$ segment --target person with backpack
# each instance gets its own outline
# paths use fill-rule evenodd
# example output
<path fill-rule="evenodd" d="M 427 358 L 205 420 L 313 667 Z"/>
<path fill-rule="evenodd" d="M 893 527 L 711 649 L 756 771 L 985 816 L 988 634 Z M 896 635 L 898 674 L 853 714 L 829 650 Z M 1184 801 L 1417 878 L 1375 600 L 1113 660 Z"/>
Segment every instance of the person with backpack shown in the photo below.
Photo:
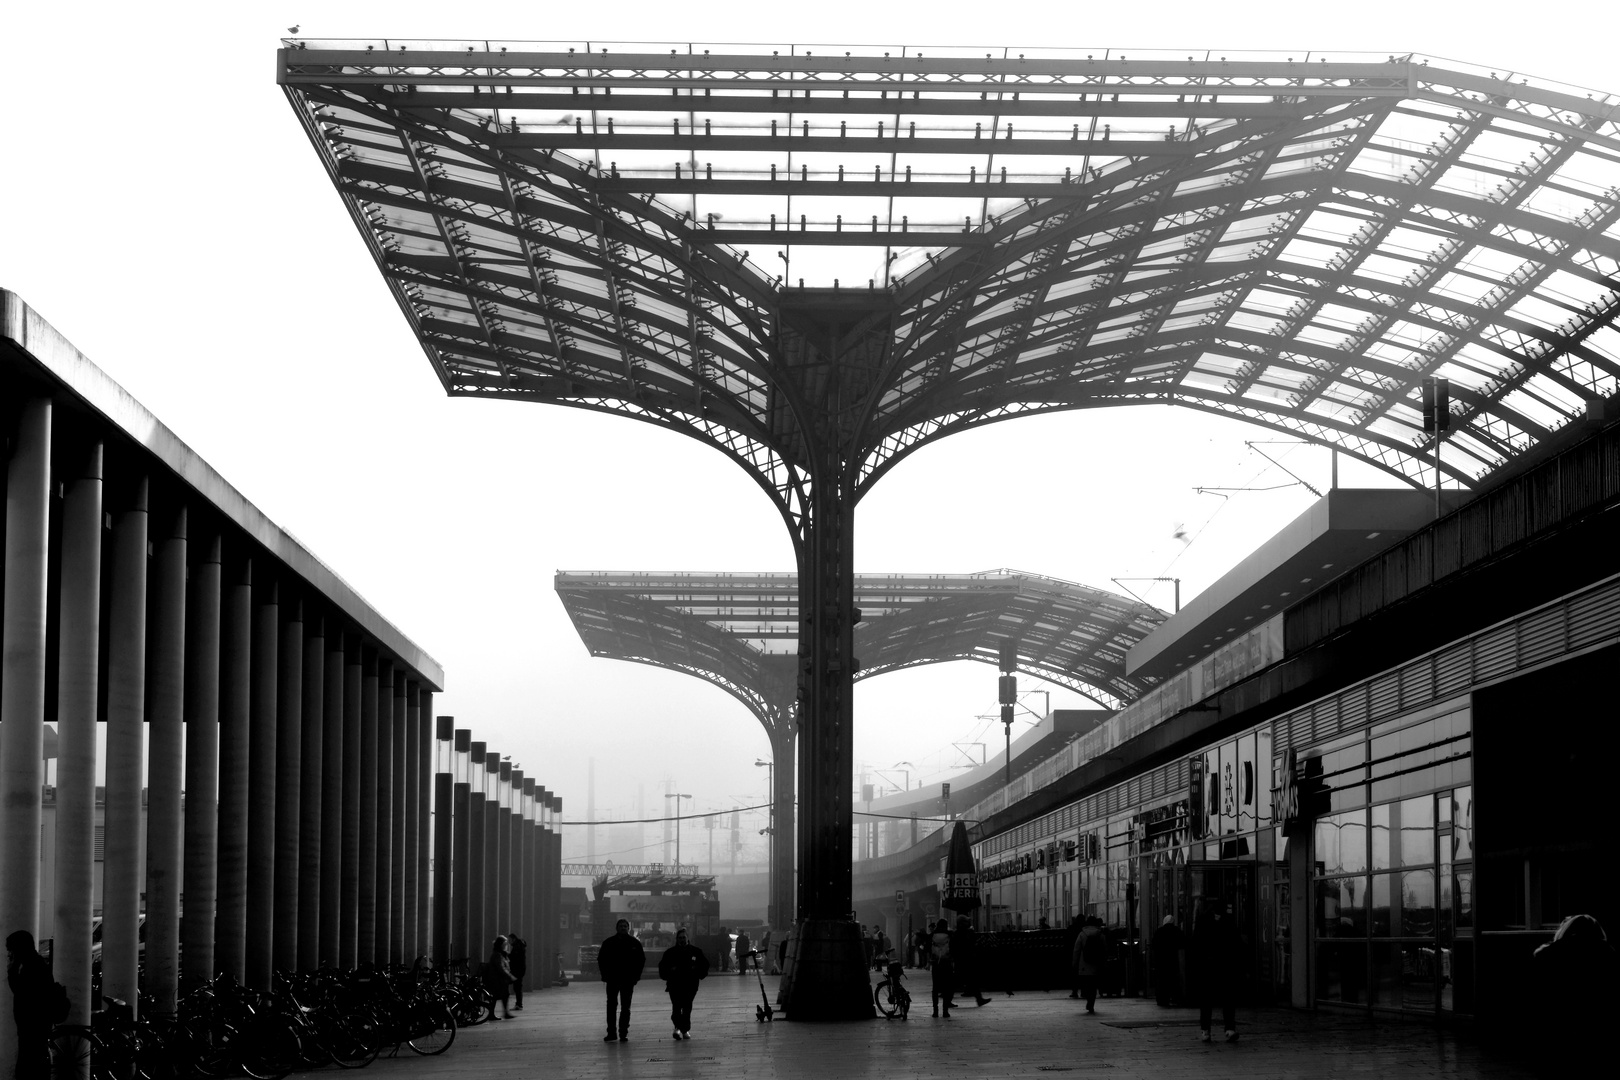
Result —
<path fill-rule="evenodd" d="M 687 932 L 684 926 L 676 931 L 676 944 L 665 951 L 658 965 L 658 976 L 666 981 L 666 991 L 671 997 L 673 1036 L 676 1041 L 690 1040 L 691 1012 L 699 982 L 708 975 L 709 963 L 702 951 L 689 944 Z"/>
<path fill-rule="evenodd" d="M 1098 986 L 1107 960 L 1108 946 L 1101 918 L 1095 915 L 1086 917 L 1085 923 L 1075 942 L 1073 960 L 1079 985 L 1079 990 L 1086 1000 L 1086 1013 L 1094 1014 Z"/>
<path fill-rule="evenodd" d="M 53 979 L 48 962 L 38 953 L 31 931 L 19 930 L 8 935 L 5 943 L 8 956 L 7 981 L 13 995 L 18 1051 L 14 1074 L 17 1080 L 48 1080 L 50 1075 L 49 1042 L 52 1025 L 64 1021 L 68 1013 L 66 991 Z"/>

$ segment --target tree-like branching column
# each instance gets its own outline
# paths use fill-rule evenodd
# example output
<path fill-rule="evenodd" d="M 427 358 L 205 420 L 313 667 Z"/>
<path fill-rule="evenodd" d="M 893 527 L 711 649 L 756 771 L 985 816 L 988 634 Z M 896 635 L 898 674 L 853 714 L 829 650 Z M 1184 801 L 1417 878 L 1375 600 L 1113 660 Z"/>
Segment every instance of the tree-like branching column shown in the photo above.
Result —
<path fill-rule="evenodd" d="M 802 580 L 799 836 L 801 947 L 789 1015 L 855 1013 L 841 928 L 849 904 L 852 521 L 856 500 L 903 457 L 950 433 L 1032 412 L 1165 403 L 1212 412 L 1336 448 L 1417 486 L 1436 471 L 1458 486 L 1508 470 L 1613 409 L 1620 375 L 1619 115 L 1612 98 L 1411 57 L 1126 56 L 1058 52 L 925 55 L 908 48 L 757 52 L 735 49 L 437 43 L 288 41 L 277 78 L 448 393 L 548 402 L 627 415 L 708 442 L 744 466 L 785 516 Z M 1434 376 L 1451 378 L 1455 412 L 1442 447 L 1422 428 L 1421 385 Z"/>

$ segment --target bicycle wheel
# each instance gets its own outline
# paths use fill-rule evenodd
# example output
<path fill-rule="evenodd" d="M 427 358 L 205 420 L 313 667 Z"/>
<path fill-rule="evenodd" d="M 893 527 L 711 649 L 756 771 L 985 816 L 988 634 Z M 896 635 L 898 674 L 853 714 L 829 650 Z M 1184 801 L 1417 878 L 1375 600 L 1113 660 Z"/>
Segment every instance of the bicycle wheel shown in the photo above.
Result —
<path fill-rule="evenodd" d="M 133 1030 L 112 1030 L 98 1032 L 92 1029 L 91 1080 L 135 1080 L 137 1072 L 136 1047 Z"/>
<path fill-rule="evenodd" d="M 893 1017 L 897 1013 L 898 1005 L 892 984 L 889 980 L 885 979 L 877 985 L 874 991 L 874 1004 L 887 1020 Z"/>
<path fill-rule="evenodd" d="M 163 1033 L 166 1029 L 160 1028 L 142 1019 L 134 1030 L 136 1074 L 139 1080 L 176 1080 L 176 1059 L 168 1038 Z"/>
<path fill-rule="evenodd" d="M 494 1003 L 493 995 L 481 987 L 470 986 L 464 987 L 453 1008 L 455 1019 L 460 1027 L 472 1027 L 483 1023 L 487 1020 Z"/>
<path fill-rule="evenodd" d="M 202 1016 L 180 1021 L 174 1031 L 174 1048 L 177 1067 L 183 1074 L 214 1080 L 219 1080 L 232 1074 L 236 1046 L 240 1035 L 235 1026 L 223 1020 L 211 1020 Z"/>
<path fill-rule="evenodd" d="M 90 1075 L 91 1061 L 91 1039 L 89 1029 L 80 1027 L 65 1027 L 54 1030 L 49 1043 L 50 1064 L 53 1080 L 84 1080 Z"/>
<path fill-rule="evenodd" d="M 302 1059 L 302 1046 L 296 1029 L 283 1018 L 268 1016 L 256 1022 L 250 1033 L 241 1040 L 241 1051 L 238 1062 L 243 1072 L 255 1080 L 281 1080 L 296 1068 Z"/>
<path fill-rule="evenodd" d="M 368 1013 L 357 1011 L 333 1017 L 321 1027 L 321 1043 L 335 1064 L 342 1068 L 359 1068 L 370 1064 L 380 1054 L 381 1038 L 376 1021 Z"/>
<path fill-rule="evenodd" d="M 424 1002 L 411 1007 L 408 1018 L 410 1034 L 406 1044 L 415 1052 L 424 1056 L 442 1054 L 455 1040 L 457 1025 L 455 1017 L 449 1008 L 438 1002 Z"/>

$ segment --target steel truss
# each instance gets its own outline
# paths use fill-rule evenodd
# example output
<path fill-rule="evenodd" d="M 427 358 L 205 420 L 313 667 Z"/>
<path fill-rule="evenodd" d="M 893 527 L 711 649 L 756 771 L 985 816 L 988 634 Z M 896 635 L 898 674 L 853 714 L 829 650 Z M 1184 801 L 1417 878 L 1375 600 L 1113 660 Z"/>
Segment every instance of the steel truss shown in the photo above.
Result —
<path fill-rule="evenodd" d="M 830 925 L 848 912 L 853 505 L 903 456 L 954 431 L 1031 412 L 1154 402 L 1194 407 L 1324 443 L 1416 484 L 1437 451 L 1421 427 L 1420 384 L 1446 376 L 1458 407 L 1439 460 L 1452 483 L 1469 484 L 1514 465 L 1569 424 L 1608 407 L 1620 383 L 1620 109 L 1611 97 L 1420 58 L 1238 57 L 794 48 L 287 41 L 278 80 L 449 394 L 524 398 L 636 416 L 713 444 L 744 466 L 772 497 L 793 536 L 800 573 L 799 790 L 815 794 L 799 824 L 800 913 Z M 802 1003 L 862 998 L 854 975 Z"/>

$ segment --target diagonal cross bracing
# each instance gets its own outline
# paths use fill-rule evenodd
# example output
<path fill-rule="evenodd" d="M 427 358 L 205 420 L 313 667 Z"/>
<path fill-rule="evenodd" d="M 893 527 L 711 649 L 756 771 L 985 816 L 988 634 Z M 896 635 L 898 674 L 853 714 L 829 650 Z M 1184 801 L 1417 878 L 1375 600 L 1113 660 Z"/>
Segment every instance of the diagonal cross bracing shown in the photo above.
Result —
<path fill-rule="evenodd" d="M 777 505 L 794 543 L 799 599 L 795 685 L 800 789 L 816 795 L 798 825 L 801 915 L 830 927 L 849 910 L 849 730 L 856 651 L 853 506 L 904 455 L 954 432 L 1033 413 L 1142 403 L 1186 406 L 1335 447 L 1416 485 L 1435 453 L 1421 426 L 1420 380 L 1444 375 L 1460 407 L 1436 468 L 1466 484 L 1515 468 L 1578 420 L 1607 411 L 1620 385 L 1620 102 L 1614 97 L 1417 57 L 1188 56 L 1033 50 L 821 48 L 287 41 L 277 78 L 447 392 L 532 399 L 634 417 L 709 442 L 743 465 Z M 791 994 L 791 1010 L 867 1000 L 864 977 Z"/>

